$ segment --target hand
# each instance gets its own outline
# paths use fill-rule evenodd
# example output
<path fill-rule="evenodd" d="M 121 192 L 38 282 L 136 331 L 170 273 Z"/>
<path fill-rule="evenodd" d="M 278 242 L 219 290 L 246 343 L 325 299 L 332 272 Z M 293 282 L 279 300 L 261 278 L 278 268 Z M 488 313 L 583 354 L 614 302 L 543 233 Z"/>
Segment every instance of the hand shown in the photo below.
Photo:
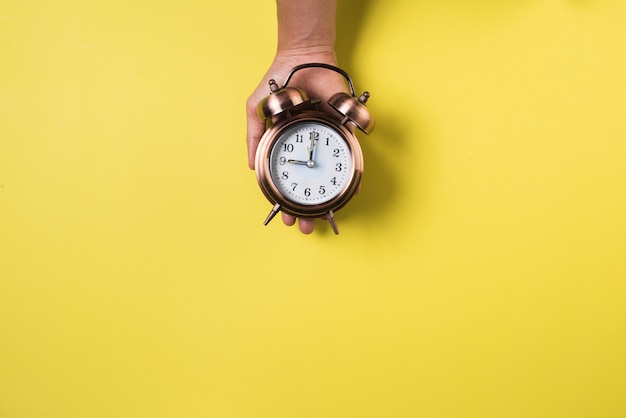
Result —
<path fill-rule="evenodd" d="M 287 163 L 299 165 L 305 165 L 309 168 L 315 168 L 315 162 L 313 159 L 313 155 L 315 144 L 319 137 L 319 133 L 311 132 L 310 137 L 311 144 L 307 148 L 308 160 L 301 160 L 291 159 L 287 160 Z"/>
<path fill-rule="evenodd" d="M 316 141 L 319 137 L 319 133 L 315 132 L 311 132 L 310 135 L 310 145 L 307 150 L 308 150 L 308 158 L 307 165 L 310 169 L 311 168 L 315 166 L 315 163 L 313 159 L 313 154 L 315 146 Z"/>
<path fill-rule="evenodd" d="M 308 161 L 302 160 L 298 160 L 291 159 L 287 160 L 287 163 L 299 165 L 305 165 L 310 168 L 311 168 L 314 166 L 314 162 L 311 160 L 306 160 Z"/>
<path fill-rule="evenodd" d="M 260 120 L 256 113 L 256 107 L 260 100 L 270 94 L 268 81 L 273 78 L 280 86 L 292 68 L 300 64 L 315 62 L 337 65 L 334 50 L 326 47 L 322 48 L 303 48 L 279 52 L 264 77 L 248 99 L 246 104 L 247 124 L 247 134 L 248 164 L 250 168 L 254 169 L 256 150 L 261 137 L 265 130 L 265 122 Z M 348 91 L 343 77 L 335 72 L 320 68 L 311 68 L 297 72 L 290 81 L 289 86 L 299 87 L 305 91 L 311 99 L 320 99 L 322 107 L 328 110 L 327 100 L 335 93 L 341 91 Z M 314 230 L 314 219 L 306 218 L 299 218 L 298 223 L 299 228 L 302 233 L 309 234 Z M 295 217 L 282 213 L 283 222 L 289 226 L 294 225 L 296 221 Z M 314 145 L 313 137 L 309 152 L 309 161 L 312 161 L 312 156 Z"/>

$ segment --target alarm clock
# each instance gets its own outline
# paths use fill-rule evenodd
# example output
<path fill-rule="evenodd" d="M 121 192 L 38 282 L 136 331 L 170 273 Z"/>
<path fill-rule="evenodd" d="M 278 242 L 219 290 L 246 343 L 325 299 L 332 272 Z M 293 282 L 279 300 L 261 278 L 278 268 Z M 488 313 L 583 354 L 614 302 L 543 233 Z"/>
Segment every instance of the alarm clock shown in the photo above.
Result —
<path fill-rule="evenodd" d="M 375 122 L 365 105 L 369 97 L 368 91 L 357 97 L 351 78 L 345 71 L 335 66 L 319 63 L 309 63 L 296 66 L 291 70 L 281 87 L 273 79 L 269 81 L 270 94 L 258 103 L 257 112 L 259 118 L 266 121 L 266 130 L 259 142 L 255 159 L 256 178 L 263 193 L 273 206 L 263 225 L 267 225 L 279 211 L 296 217 L 327 218 L 335 234 L 339 233 L 334 214 L 350 201 L 359 188 L 363 172 L 363 156 L 359 142 L 350 124 L 368 135 L 373 129 Z M 322 68 L 339 73 L 346 79 L 350 92 L 337 92 L 327 101 L 331 111 L 321 109 L 319 99 L 310 99 L 303 89 L 287 86 L 295 72 L 314 67 Z"/>

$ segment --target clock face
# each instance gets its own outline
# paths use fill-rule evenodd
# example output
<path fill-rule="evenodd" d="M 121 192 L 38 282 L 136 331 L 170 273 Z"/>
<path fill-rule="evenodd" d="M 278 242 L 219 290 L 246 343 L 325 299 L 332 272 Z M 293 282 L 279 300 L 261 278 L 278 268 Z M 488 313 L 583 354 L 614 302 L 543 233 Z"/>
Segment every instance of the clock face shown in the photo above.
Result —
<path fill-rule="evenodd" d="M 328 125 L 313 121 L 307 121 L 294 124 L 289 127 L 278 137 L 273 146 L 269 162 L 269 169 L 272 180 L 278 189 L 288 200 L 303 205 L 317 205 L 325 203 L 339 195 L 351 182 L 353 174 L 353 160 L 350 148 L 345 139 L 334 129 Z"/>

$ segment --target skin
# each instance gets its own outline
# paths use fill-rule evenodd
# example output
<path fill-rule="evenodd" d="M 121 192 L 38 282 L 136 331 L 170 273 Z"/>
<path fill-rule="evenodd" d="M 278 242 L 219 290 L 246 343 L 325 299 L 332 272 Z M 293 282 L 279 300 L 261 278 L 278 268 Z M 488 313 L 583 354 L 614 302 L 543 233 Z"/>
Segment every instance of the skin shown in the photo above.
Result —
<path fill-rule="evenodd" d="M 268 81 L 273 78 L 281 86 L 290 70 L 297 65 L 312 62 L 338 65 L 334 48 L 335 37 L 336 0 L 277 0 L 278 42 L 277 51 L 272 64 L 246 102 L 248 162 L 249 168 L 254 169 L 256 149 L 265 130 L 265 122 L 258 119 L 256 107 L 260 100 L 269 94 Z M 322 69 L 306 69 L 295 74 L 288 85 L 303 89 L 312 98 L 320 98 L 323 104 L 336 92 L 348 90 L 343 77 L 335 72 Z M 314 229 L 314 219 L 300 218 L 298 224 L 301 233 L 310 234 Z M 282 213 L 283 222 L 290 227 L 296 223 L 296 218 Z"/>

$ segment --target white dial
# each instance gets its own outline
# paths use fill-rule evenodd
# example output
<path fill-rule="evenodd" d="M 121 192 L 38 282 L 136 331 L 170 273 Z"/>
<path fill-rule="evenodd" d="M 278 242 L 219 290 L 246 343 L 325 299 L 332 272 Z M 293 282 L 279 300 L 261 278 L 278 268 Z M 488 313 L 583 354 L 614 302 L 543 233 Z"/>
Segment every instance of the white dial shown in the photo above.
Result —
<path fill-rule="evenodd" d="M 269 167 L 273 182 L 284 196 L 291 201 L 303 205 L 316 205 L 325 203 L 340 194 L 350 183 L 353 173 L 353 160 L 348 144 L 336 130 L 325 124 L 316 122 L 300 122 L 286 129 L 275 142 L 270 156 Z"/>

